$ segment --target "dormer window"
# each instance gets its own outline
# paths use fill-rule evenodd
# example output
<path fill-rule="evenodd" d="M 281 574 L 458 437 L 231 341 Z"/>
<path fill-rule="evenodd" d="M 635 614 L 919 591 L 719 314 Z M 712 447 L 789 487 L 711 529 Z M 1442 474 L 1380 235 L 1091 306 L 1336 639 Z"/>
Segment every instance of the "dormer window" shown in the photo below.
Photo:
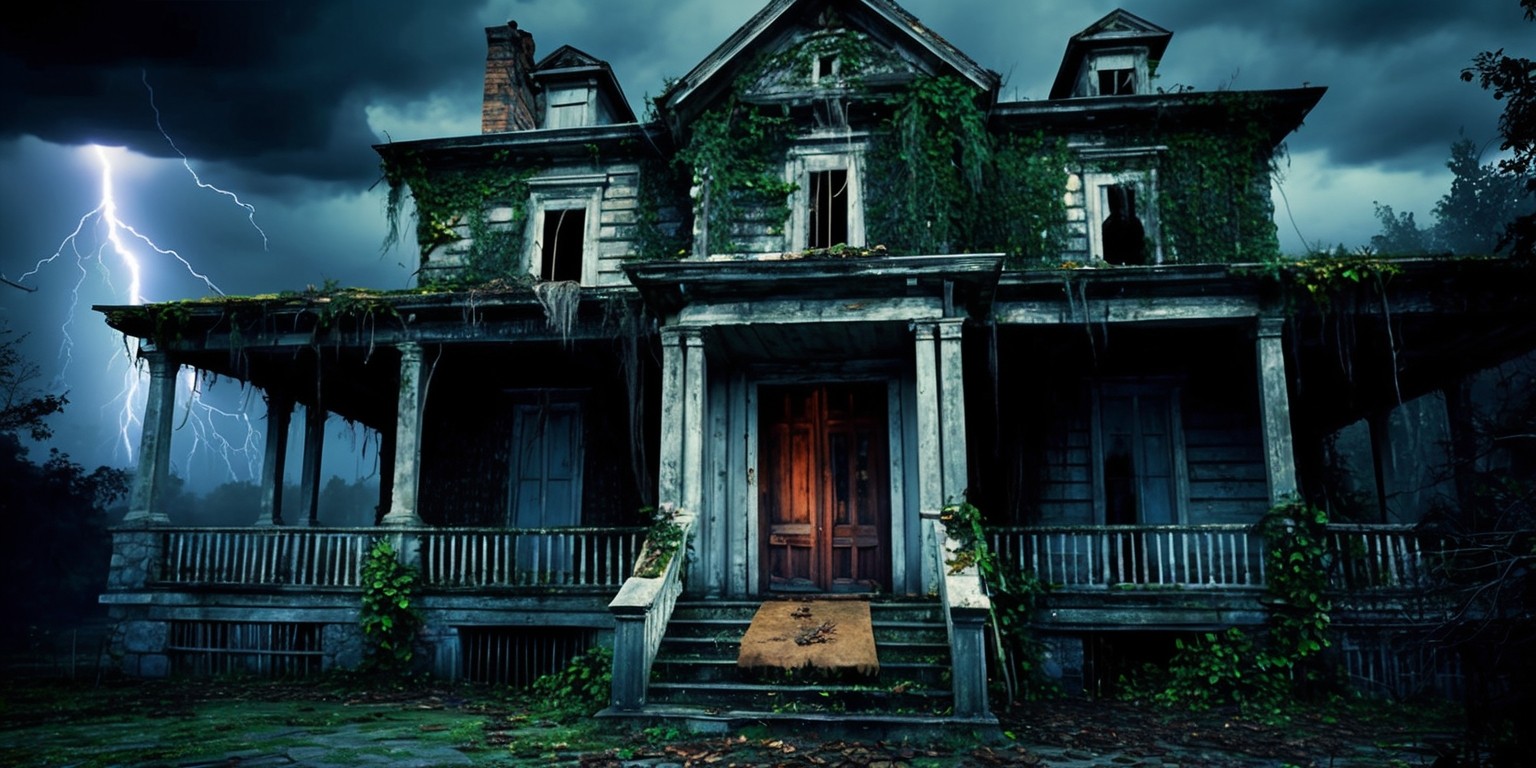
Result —
<path fill-rule="evenodd" d="M 1100 96 L 1117 95 L 1130 95 L 1136 93 L 1135 84 L 1134 69 L 1102 69 L 1098 70 L 1099 92 Z"/>
<path fill-rule="evenodd" d="M 546 94 L 545 128 L 566 128 L 587 126 L 591 124 L 589 107 L 592 97 L 591 89 L 583 87 L 550 89 Z"/>
<path fill-rule="evenodd" d="M 1091 54 L 1086 63 L 1089 71 L 1084 79 L 1092 92 L 1084 95 L 1108 96 L 1129 95 L 1145 92 L 1142 86 L 1146 64 L 1146 52 L 1142 50 Z"/>

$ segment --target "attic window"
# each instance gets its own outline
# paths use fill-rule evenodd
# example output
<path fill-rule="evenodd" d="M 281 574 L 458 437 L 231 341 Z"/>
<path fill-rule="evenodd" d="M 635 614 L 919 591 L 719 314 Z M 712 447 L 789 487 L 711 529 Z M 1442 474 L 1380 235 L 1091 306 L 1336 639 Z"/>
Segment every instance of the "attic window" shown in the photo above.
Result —
<path fill-rule="evenodd" d="M 848 242 L 849 217 L 848 172 L 845 168 L 836 170 L 818 171 L 810 173 L 810 207 L 807 245 L 808 249 L 827 248 Z"/>
<path fill-rule="evenodd" d="M 579 209 L 545 210 L 541 243 L 540 277 L 548 281 L 581 281 L 587 211 Z"/>
<path fill-rule="evenodd" d="M 824 79 L 835 78 L 839 73 L 840 67 L 837 55 L 823 55 L 817 58 L 814 81 L 819 82 Z"/>
<path fill-rule="evenodd" d="M 546 128 L 566 128 L 587 126 L 590 122 L 588 108 L 590 96 L 587 88 L 569 88 L 551 89 L 546 96 Z"/>
<path fill-rule="evenodd" d="M 1118 95 L 1131 95 L 1136 92 L 1134 70 L 1128 68 L 1124 69 L 1098 69 L 1099 89 L 1099 95 L 1103 96 Z"/>

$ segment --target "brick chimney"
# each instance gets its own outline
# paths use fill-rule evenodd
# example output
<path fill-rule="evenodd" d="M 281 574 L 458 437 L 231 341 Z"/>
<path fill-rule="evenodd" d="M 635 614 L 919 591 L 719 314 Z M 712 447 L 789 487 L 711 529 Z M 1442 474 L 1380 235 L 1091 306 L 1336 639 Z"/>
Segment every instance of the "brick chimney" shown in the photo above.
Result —
<path fill-rule="evenodd" d="M 488 51 L 487 55 L 482 116 L 482 134 L 533 129 L 537 127 L 534 92 L 531 87 L 529 75 L 533 68 L 534 42 L 532 35 L 519 29 L 516 21 L 509 21 L 506 25 L 486 28 Z"/>

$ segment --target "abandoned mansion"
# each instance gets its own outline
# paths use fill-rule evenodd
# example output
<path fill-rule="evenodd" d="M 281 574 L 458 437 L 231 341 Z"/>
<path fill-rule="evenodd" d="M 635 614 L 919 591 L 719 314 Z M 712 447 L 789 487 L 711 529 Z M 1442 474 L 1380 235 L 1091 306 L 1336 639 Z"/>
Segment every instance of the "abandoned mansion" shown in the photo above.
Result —
<path fill-rule="evenodd" d="M 1271 509 L 1322 510 L 1332 659 L 1361 686 L 1399 693 L 1451 684 L 1464 661 L 1421 640 L 1450 610 L 1433 588 L 1443 542 L 1428 523 L 1474 490 L 1460 463 L 1488 372 L 1536 347 L 1536 321 L 1521 266 L 1506 259 L 1280 258 L 1270 194 L 1276 159 L 1326 89 L 1196 91 L 1155 87 L 1174 33 L 1120 10 L 1071 35 L 1047 98 L 1005 101 L 1000 80 L 890 0 L 774 0 L 636 115 L 607 62 L 568 45 L 537 56 L 533 36 L 514 23 L 488 28 L 481 134 L 379 144 L 394 225 L 421 245 L 414 289 L 342 289 L 97 308 L 134 343 L 151 376 L 130 513 L 116 530 L 107 591 L 113 664 L 132 676 L 244 670 L 294 675 L 362 664 L 371 643 L 358 624 L 364 572 L 381 541 L 414 573 L 414 664 L 440 677 L 523 684 L 597 645 L 612 649 L 612 712 L 763 718 L 819 707 L 837 718 L 914 713 L 986 723 L 1010 632 L 1029 632 L 1042 661 L 1031 666 L 1071 692 L 1097 693 L 1180 638 L 1238 627 L 1261 633 L 1275 610 Z M 241 528 L 175 526 L 165 505 L 177 375 L 186 369 L 253 387 L 267 406 L 262 517 Z M 880 671 L 806 686 L 746 673 L 737 663 L 743 628 L 766 601 L 866 602 Z M 358 424 L 377 440 L 381 485 L 372 527 L 319 525 L 319 471 L 328 416 Z M 1003 573 L 1033 590 L 1027 628 L 998 629 Z M 289 425 L 304 423 L 300 508 L 282 505 Z"/>

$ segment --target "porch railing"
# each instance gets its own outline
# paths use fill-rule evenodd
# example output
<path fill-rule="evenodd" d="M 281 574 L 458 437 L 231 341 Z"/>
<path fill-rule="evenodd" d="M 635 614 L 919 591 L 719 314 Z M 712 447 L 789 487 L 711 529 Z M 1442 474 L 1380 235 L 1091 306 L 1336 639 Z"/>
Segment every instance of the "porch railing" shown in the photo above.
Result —
<path fill-rule="evenodd" d="M 154 530 L 159 539 L 159 562 L 150 568 L 151 582 L 161 584 L 278 587 L 360 588 L 360 570 L 375 538 L 385 535 L 415 540 L 418 544 L 425 588 L 526 588 L 537 587 L 610 589 L 616 591 L 628 576 L 645 529 L 636 527 L 610 528 L 492 529 L 438 528 L 372 528 L 324 529 L 279 527 L 253 528 L 162 528 Z"/>
<path fill-rule="evenodd" d="M 1034 572 L 1041 581 L 1062 588 L 1107 588 L 1112 586 L 1202 588 L 1261 588 L 1264 584 L 1263 541 L 1248 525 L 1056 526 L 990 528 L 990 545 L 1004 560 Z"/>
<path fill-rule="evenodd" d="M 991 528 L 988 533 L 991 546 L 1006 561 L 1035 573 L 1040 580 L 1059 589 L 1138 588 L 1204 588 L 1245 589 L 1266 587 L 1263 537 L 1250 525 L 1182 525 L 1178 526 L 1040 526 Z M 1428 585 L 1435 552 L 1444 546 L 1425 542 L 1412 526 L 1334 524 L 1327 527 L 1334 559 L 1328 564 L 1334 588 L 1351 592 L 1411 588 Z"/>
<path fill-rule="evenodd" d="M 1429 586 L 1434 559 L 1445 552 L 1445 541 L 1426 540 L 1412 528 L 1407 526 L 1335 524 L 1328 526 L 1332 549 L 1336 554 L 1337 561 L 1332 570 L 1333 587 L 1347 591 L 1410 589 Z"/>
<path fill-rule="evenodd" d="M 307 529 L 274 527 L 270 528 L 168 528 L 157 531 L 162 537 L 162 558 L 155 581 L 164 584 L 337 587 L 358 588 L 361 565 L 370 547 L 372 538 L 381 533 L 375 529 Z"/>
<path fill-rule="evenodd" d="M 642 527 L 588 528 L 524 529 L 446 528 L 420 532 L 421 561 L 425 583 L 435 587 L 581 587 L 618 589 L 628 577 L 646 529 Z"/>

